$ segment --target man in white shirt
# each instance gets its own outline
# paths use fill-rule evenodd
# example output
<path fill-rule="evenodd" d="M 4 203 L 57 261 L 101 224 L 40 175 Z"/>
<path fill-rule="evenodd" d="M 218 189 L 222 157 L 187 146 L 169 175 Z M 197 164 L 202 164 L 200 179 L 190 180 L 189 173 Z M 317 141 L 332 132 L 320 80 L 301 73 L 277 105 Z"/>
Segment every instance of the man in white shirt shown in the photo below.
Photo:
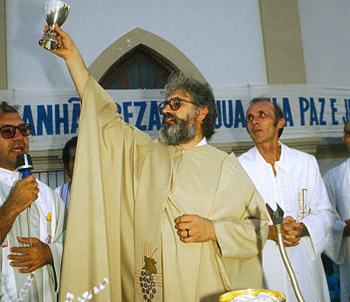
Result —
<path fill-rule="evenodd" d="M 71 138 L 71 139 L 67 141 L 62 152 L 62 159 L 64 166 L 64 172 L 69 176 L 70 180 L 62 185 L 56 188 L 55 191 L 61 198 L 65 204 L 67 212 L 68 211 L 70 198 L 72 180 L 74 167 L 75 157 L 77 142 L 77 136 L 76 136 Z"/>
<path fill-rule="evenodd" d="M 3 279 L 0 285 L 0 301 L 42 301 L 47 302 L 56 301 L 59 287 L 63 240 L 64 205 L 57 194 L 47 186 L 36 179 L 31 175 L 21 179 L 21 173 L 16 171 L 16 164 L 17 156 L 27 153 L 29 149 L 29 141 L 28 137 L 31 133 L 31 125 L 23 121 L 16 109 L 3 101 L 0 105 L 0 241 L 1 245 L 0 260 L 0 275 Z"/>
<path fill-rule="evenodd" d="M 239 157 L 239 161 L 246 170 L 266 202 L 275 210 L 277 202 L 284 211 L 284 219 L 282 224 L 283 234 L 283 240 L 286 247 L 287 253 L 299 284 L 300 289 L 305 301 L 312 302 L 316 301 L 321 302 L 330 301 L 328 289 L 320 255 L 324 249 L 326 238 L 334 223 L 335 217 L 328 199 L 325 187 L 322 180 L 316 160 L 313 156 L 290 148 L 278 141 L 279 137 L 282 133 L 285 122 L 282 109 L 276 104 L 272 104 L 265 98 L 257 98 L 252 100 L 246 115 L 247 129 L 256 146 Z M 288 302 L 297 301 L 288 275 L 281 258 L 278 248 L 275 228 L 270 224 L 268 238 L 263 250 L 263 263 L 264 285 L 267 289 L 280 291 L 284 293 Z"/>
<path fill-rule="evenodd" d="M 324 181 L 329 195 L 330 200 L 336 209 L 339 215 L 328 241 L 326 249 L 326 254 L 335 262 L 339 265 L 340 280 L 341 302 L 346 302 L 350 301 L 350 157 L 346 161 L 327 172 L 324 177 Z M 348 121 L 344 127 L 343 141 L 350 153 L 350 121 Z"/>

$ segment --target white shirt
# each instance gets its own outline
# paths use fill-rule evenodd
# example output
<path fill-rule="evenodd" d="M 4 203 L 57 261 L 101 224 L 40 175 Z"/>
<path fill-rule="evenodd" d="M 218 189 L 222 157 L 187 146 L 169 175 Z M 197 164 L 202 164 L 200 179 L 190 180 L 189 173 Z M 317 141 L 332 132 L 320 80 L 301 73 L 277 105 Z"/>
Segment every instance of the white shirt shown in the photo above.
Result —
<path fill-rule="evenodd" d="M 37 301 L 37 295 L 44 302 L 56 301 L 57 293 L 59 287 L 61 264 L 63 245 L 63 238 L 64 206 L 62 200 L 45 184 L 37 180 L 39 187 L 39 192 L 38 197 L 27 210 L 22 211 L 16 218 L 1 247 L 0 260 L 1 273 L 5 278 L 5 282 L 0 288 L 0 297 L 3 293 L 3 301 L 11 301 L 21 296 L 21 289 L 26 288 L 26 283 L 30 274 L 19 273 L 17 268 L 10 267 L 7 257 L 10 253 L 10 247 L 21 246 L 17 239 L 17 236 L 28 237 L 34 237 L 49 245 L 53 258 L 53 266 L 47 265 L 36 270 L 34 274 L 35 282 L 28 289 L 24 297 L 23 301 Z M 11 190 L 20 179 L 21 177 L 20 173 L 0 168 L 0 206 L 7 200 Z"/>
<path fill-rule="evenodd" d="M 69 205 L 71 190 L 71 186 L 72 182 L 70 181 L 69 181 L 60 186 L 55 189 L 55 191 L 61 198 L 65 204 L 67 210 L 69 209 Z"/>
<path fill-rule="evenodd" d="M 345 162 L 330 170 L 324 175 L 324 180 L 330 199 L 337 211 L 339 216 L 329 237 L 325 252 L 333 261 L 339 264 L 340 278 L 341 302 L 348 302 L 350 299 L 350 236 L 343 237 L 343 233 L 345 225 L 345 220 L 350 219 L 350 158 L 345 161 Z"/>
<path fill-rule="evenodd" d="M 315 301 L 320 302 L 330 301 L 329 294 L 320 254 L 324 250 L 326 239 L 335 221 L 335 214 L 329 201 L 325 187 L 322 180 L 316 160 L 313 156 L 288 147 L 281 143 L 281 159 L 275 163 L 276 177 L 274 173 L 271 164 L 267 163 L 258 151 L 256 147 L 241 155 L 238 159 L 249 175 L 266 202 L 275 210 L 277 202 L 284 211 L 284 217 L 291 216 L 299 222 L 303 222 L 306 226 L 310 235 L 301 238 L 298 246 L 286 248 L 288 256 L 297 278 L 300 290 L 306 302 L 311 302 Z M 287 272 L 284 266 L 278 247 L 274 241 L 267 240 L 263 252 L 263 260 L 264 282 L 267 289 L 279 291 L 284 293 L 288 302 L 297 301 Z"/>

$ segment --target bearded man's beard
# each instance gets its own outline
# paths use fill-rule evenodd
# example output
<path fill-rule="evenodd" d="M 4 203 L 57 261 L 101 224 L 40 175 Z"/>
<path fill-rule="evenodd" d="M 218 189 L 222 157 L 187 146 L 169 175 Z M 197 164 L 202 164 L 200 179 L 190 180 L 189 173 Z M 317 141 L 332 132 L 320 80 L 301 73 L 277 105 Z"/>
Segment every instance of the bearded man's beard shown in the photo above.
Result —
<path fill-rule="evenodd" d="M 162 144 L 169 145 L 176 145 L 183 144 L 189 142 L 194 139 L 197 131 L 196 120 L 198 113 L 197 111 L 193 111 L 187 118 L 188 119 L 183 119 L 179 118 L 172 114 L 166 113 L 163 118 L 162 126 L 159 133 L 159 140 Z M 165 121 L 169 117 L 174 118 L 174 123 L 170 124 Z"/>

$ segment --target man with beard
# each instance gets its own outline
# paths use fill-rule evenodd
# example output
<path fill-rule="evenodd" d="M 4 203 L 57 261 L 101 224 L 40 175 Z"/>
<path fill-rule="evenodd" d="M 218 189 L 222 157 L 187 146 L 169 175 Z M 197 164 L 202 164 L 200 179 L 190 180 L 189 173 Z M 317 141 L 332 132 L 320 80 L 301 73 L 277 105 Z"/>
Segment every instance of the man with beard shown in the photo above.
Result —
<path fill-rule="evenodd" d="M 262 199 L 234 156 L 229 156 L 206 143 L 214 132 L 216 113 L 215 100 L 210 86 L 183 75 L 174 76 L 166 86 L 166 100 L 159 105 L 160 112 L 164 117 L 159 139 L 152 141 L 148 135 L 125 123 L 119 115 L 114 102 L 89 74 L 76 47 L 68 34 L 56 27 L 62 48 L 53 52 L 64 58 L 82 101 L 82 109 L 72 191 L 63 273 L 63 292 L 78 293 L 86 291 L 92 284 L 106 276 L 111 287 L 95 296 L 98 301 L 217 301 L 219 294 L 231 289 L 261 286 L 260 252 L 266 237 L 267 215 Z M 98 220 L 99 226 L 92 224 Z M 85 252 L 82 258 L 81 249 Z M 96 259 L 100 262 L 92 264 Z"/>

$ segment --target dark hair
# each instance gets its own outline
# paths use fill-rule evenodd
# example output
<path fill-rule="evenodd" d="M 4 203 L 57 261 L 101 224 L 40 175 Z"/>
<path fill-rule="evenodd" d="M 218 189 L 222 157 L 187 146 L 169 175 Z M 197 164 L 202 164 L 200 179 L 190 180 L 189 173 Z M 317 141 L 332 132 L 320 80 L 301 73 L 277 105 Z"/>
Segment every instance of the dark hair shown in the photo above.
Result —
<path fill-rule="evenodd" d="M 173 73 L 170 77 L 168 82 L 164 88 L 166 98 L 174 92 L 175 90 L 180 89 L 190 94 L 192 100 L 196 106 L 208 108 L 208 113 L 203 121 L 202 128 L 203 134 L 208 140 L 214 134 L 215 130 L 215 123 L 217 116 L 217 111 L 215 99 L 213 93 L 211 86 L 207 83 L 203 83 L 197 80 L 182 73 Z"/>
<path fill-rule="evenodd" d="M 15 113 L 19 114 L 18 110 L 18 106 L 14 106 L 10 105 L 5 101 L 4 101 L 0 103 L 0 109 L 1 113 Z"/>
<path fill-rule="evenodd" d="M 344 123 L 344 130 L 343 128 L 344 135 L 345 133 L 347 130 L 347 128 L 346 130 L 348 123 L 350 127 L 350 120 L 348 120 L 348 121 Z"/>
<path fill-rule="evenodd" d="M 63 149 L 62 155 L 62 159 L 64 166 L 66 166 L 68 169 L 70 158 L 70 149 L 71 149 L 77 146 L 77 136 L 76 136 L 74 137 L 73 137 L 69 140 L 68 140 Z"/>
<path fill-rule="evenodd" d="M 252 99 L 250 103 L 250 106 L 257 103 L 262 102 L 268 102 L 272 104 L 274 108 L 275 113 L 275 117 L 274 126 L 277 126 L 278 122 L 281 118 L 284 118 L 284 114 L 282 109 L 279 104 L 272 102 L 267 98 L 261 97 L 257 97 L 253 99 Z M 278 138 L 282 135 L 284 127 L 283 126 L 280 130 L 279 128 L 278 137 Z"/>

